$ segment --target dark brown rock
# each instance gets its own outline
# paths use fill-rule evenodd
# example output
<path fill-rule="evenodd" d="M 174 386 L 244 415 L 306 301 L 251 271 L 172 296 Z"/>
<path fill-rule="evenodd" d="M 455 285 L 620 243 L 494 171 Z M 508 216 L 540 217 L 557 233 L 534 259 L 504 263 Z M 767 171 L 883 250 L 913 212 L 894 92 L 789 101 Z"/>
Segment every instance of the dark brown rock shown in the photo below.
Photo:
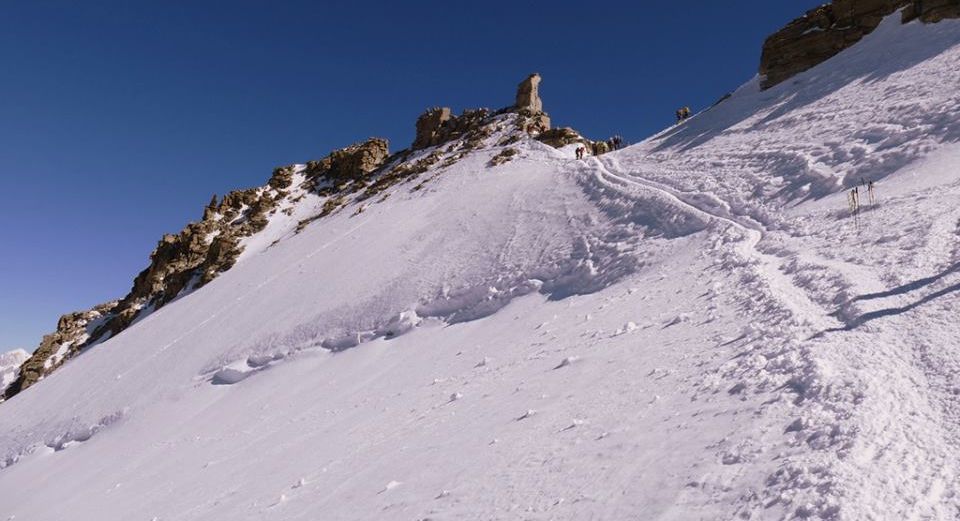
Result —
<path fill-rule="evenodd" d="M 357 143 L 345 148 L 334 151 L 322 160 L 308 162 L 306 172 L 308 177 L 307 182 L 315 186 L 319 180 L 326 179 L 338 184 L 349 181 L 363 179 L 381 167 L 389 156 L 389 146 L 387 140 L 379 138 L 371 138 L 361 143 Z"/>
<path fill-rule="evenodd" d="M 417 137 L 412 147 L 415 151 L 432 146 L 439 146 L 464 137 L 477 134 L 486 125 L 491 114 L 489 110 L 482 108 L 464 110 L 459 116 L 451 116 L 449 108 L 435 108 L 429 110 L 419 117 L 417 121 Z"/>
<path fill-rule="evenodd" d="M 449 121 L 452 117 L 450 108 L 444 107 L 436 107 L 428 110 L 417 119 L 416 124 L 416 136 L 412 146 L 415 149 L 420 149 L 439 144 L 441 139 L 441 130 L 444 124 Z"/>
<path fill-rule="evenodd" d="M 490 159 L 489 166 L 497 166 L 507 162 L 513 159 L 519 152 L 516 148 L 506 148 Z"/>
<path fill-rule="evenodd" d="M 528 133 L 537 134 L 550 130 L 551 122 L 549 117 L 543 110 L 543 104 L 539 94 L 539 86 L 542 79 L 538 73 L 533 73 L 518 85 L 515 104 L 513 109 L 523 117 L 521 121 L 521 130 Z"/>
<path fill-rule="evenodd" d="M 784 81 L 823 62 L 856 43 L 876 28 L 884 17 L 902 9 L 902 20 L 906 22 L 918 18 L 925 22 L 932 23 L 943 19 L 960 17 L 960 0 L 835 0 L 830 4 L 826 4 L 811 10 L 776 33 L 767 38 L 764 45 L 760 64 L 761 88 L 767 89 Z"/>
<path fill-rule="evenodd" d="M 571 128 L 567 127 L 559 127 L 542 132 L 536 139 L 555 148 L 561 148 L 570 144 L 577 143 L 588 143 L 589 141 L 581 136 L 578 132 Z"/>
<path fill-rule="evenodd" d="M 292 183 L 294 168 L 291 164 L 283 167 L 279 167 L 275 169 L 268 183 L 268 185 L 277 190 L 283 190 L 288 188 Z"/>
<path fill-rule="evenodd" d="M 945 19 L 953 19 L 960 18 L 960 0 L 924 0 L 921 2 L 914 2 L 910 10 L 912 15 L 919 18 L 925 23 L 936 23 Z M 919 13 L 916 8 L 919 3 Z M 905 17 L 909 16 L 905 11 Z"/>
<path fill-rule="evenodd" d="M 77 354 L 86 346 L 93 331 L 116 305 L 115 301 L 97 306 L 88 311 L 70 313 L 62 316 L 58 321 L 57 330 L 53 333 L 44 336 L 39 346 L 34 352 L 20 367 L 18 378 L 4 391 L 4 398 L 10 398 L 35 383 Z"/>

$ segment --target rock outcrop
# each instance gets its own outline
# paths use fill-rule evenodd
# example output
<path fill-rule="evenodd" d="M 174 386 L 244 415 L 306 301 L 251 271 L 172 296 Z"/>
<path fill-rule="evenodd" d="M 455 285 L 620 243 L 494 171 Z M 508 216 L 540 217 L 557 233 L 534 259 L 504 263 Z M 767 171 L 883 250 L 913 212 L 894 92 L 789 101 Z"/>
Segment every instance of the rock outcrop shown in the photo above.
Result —
<path fill-rule="evenodd" d="M 416 126 L 416 138 L 412 146 L 412 150 L 418 150 L 432 146 L 438 146 L 461 138 L 481 128 L 491 114 L 489 110 L 484 108 L 464 110 L 459 116 L 453 116 L 449 107 L 439 107 L 428 110 L 418 118 Z"/>
<path fill-rule="evenodd" d="M 428 110 L 417 119 L 416 124 L 416 136 L 412 146 L 415 149 L 421 149 L 438 144 L 442 140 L 441 131 L 445 123 L 452 119 L 451 109 L 447 107 L 436 107 Z"/>
<path fill-rule="evenodd" d="M 538 135 L 536 139 L 555 148 L 561 148 L 573 144 L 582 144 L 591 155 L 598 156 L 607 153 L 615 149 L 615 142 L 613 138 L 605 141 L 594 141 L 584 137 L 575 130 L 568 127 L 561 127 L 548 130 Z"/>
<path fill-rule="evenodd" d="M 546 131 L 539 134 L 538 140 L 555 148 L 561 148 L 568 145 L 576 143 L 581 143 L 587 145 L 591 142 L 582 136 L 575 130 L 569 127 L 557 127 Z"/>
<path fill-rule="evenodd" d="M 319 170 L 331 179 L 337 181 L 352 180 L 368 176 L 379 168 L 389 156 L 389 144 L 387 140 L 379 138 L 371 138 L 361 143 L 355 144 L 345 148 L 331 152 L 327 157 L 319 162 Z M 315 167 L 312 172 L 318 172 Z"/>
<path fill-rule="evenodd" d="M 550 130 L 550 120 L 547 114 L 543 112 L 543 104 L 539 94 L 540 75 L 534 72 L 518 85 L 515 104 L 493 113 L 486 109 L 465 110 L 460 116 L 453 115 L 449 107 L 436 107 L 429 109 L 419 116 L 416 123 L 416 134 L 412 147 L 413 151 L 447 143 L 475 133 L 489 123 L 489 117 L 511 112 L 519 114 L 518 128 L 526 133 L 537 134 Z"/>
<path fill-rule="evenodd" d="M 60 317 L 56 332 L 44 336 L 39 346 L 31 356 L 20 366 L 17 378 L 4 390 L 4 398 L 9 398 L 37 382 L 44 376 L 56 369 L 64 362 L 79 352 L 88 342 L 94 331 L 115 306 L 117 302 L 111 302 L 94 307 L 88 311 L 67 314 Z"/>
<path fill-rule="evenodd" d="M 915 19 L 919 19 L 925 23 L 936 23 L 946 19 L 953 19 L 960 18 L 960 0 L 916 0 L 906 3 L 910 4 L 903 9 L 903 22 L 906 23 Z"/>
<path fill-rule="evenodd" d="M 916 19 L 932 24 L 946 18 L 960 18 L 960 0 L 836 0 L 811 10 L 766 39 L 760 63 L 761 87 L 765 89 L 772 87 L 823 62 L 856 43 L 876 28 L 884 18 L 900 10 L 903 23 Z"/>
<path fill-rule="evenodd" d="M 539 113 L 543 112 L 543 104 L 539 94 L 539 85 L 542 80 L 541 76 L 537 73 L 533 73 L 524 80 L 518 86 L 516 96 L 516 101 L 514 107 L 517 111 L 527 110 L 533 113 Z"/>
<path fill-rule="evenodd" d="M 551 129 L 551 121 L 549 117 L 543 110 L 543 104 L 539 94 L 539 86 L 541 82 L 541 76 L 537 73 L 533 73 L 518 85 L 515 104 L 513 110 L 528 118 L 529 121 L 523 130 L 529 133 L 541 133 Z"/>

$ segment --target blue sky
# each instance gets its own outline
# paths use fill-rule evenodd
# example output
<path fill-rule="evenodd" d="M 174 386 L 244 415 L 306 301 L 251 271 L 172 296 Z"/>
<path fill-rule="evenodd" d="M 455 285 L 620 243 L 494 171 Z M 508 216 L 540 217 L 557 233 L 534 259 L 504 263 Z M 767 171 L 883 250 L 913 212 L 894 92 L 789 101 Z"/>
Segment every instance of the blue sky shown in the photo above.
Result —
<path fill-rule="evenodd" d="M 634 142 L 671 123 L 676 106 L 702 108 L 755 75 L 764 37 L 818 2 L 799 0 L 632 2 L 470 2 L 208 1 L 10 0 L 0 14 L 0 174 L 2 181 L 0 268 L 0 351 L 16 347 L 34 349 L 42 334 L 52 331 L 60 314 L 124 296 L 161 235 L 197 218 L 212 194 L 263 184 L 275 166 L 319 158 L 331 150 L 370 136 L 387 137 L 395 151 L 411 143 L 416 116 L 429 106 L 497 108 L 511 104 L 517 82 L 535 70 L 545 77 L 540 91 L 555 125 L 572 126 L 597 139 L 617 133 Z"/>

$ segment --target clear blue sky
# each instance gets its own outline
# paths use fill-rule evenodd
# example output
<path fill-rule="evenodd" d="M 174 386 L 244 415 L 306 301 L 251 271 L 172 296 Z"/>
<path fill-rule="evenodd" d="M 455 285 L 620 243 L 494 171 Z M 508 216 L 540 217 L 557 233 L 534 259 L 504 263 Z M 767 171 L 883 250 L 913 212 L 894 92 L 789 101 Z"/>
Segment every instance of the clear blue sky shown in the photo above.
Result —
<path fill-rule="evenodd" d="M 421 2 L 93 0 L 9 0 L 0 8 L 0 173 L 2 180 L 0 267 L 0 351 L 19 346 L 32 350 L 61 314 L 125 295 L 160 236 L 198 218 L 212 194 L 263 184 L 275 166 L 319 158 L 334 149 L 373 135 L 387 137 L 396 151 L 412 141 L 415 117 L 430 105 L 497 108 L 511 104 L 516 84 L 532 70 L 544 75 L 541 94 L 555 125 L 570 125 L 597 139 L 618 133 L 633 142 L 671 123 L 676 106 L 705 107 L 755 74 L 764 37 L 815 4 L 817 0 L 697 0 L 662 2 Z"/>

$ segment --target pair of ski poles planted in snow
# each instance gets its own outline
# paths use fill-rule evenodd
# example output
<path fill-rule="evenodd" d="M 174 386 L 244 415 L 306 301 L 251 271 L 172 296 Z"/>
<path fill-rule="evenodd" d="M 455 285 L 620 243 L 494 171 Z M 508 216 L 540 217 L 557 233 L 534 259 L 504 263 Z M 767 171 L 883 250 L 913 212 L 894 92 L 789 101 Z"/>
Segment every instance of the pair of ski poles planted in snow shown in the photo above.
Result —
<path fill-rule="evenodd" d="M 876 206 L 877 202 L 873 180 L 867 181 L 861 177 L 861 186 L 855 186 L 848 194 L 848 202 L 851 212 L 855 219 L 856 225 L 859 229 L 859 215 L 861 207 L 860 200 L 860 188 L 865 187 L 867 191 L 869 203 L 872 206 Z"/>

